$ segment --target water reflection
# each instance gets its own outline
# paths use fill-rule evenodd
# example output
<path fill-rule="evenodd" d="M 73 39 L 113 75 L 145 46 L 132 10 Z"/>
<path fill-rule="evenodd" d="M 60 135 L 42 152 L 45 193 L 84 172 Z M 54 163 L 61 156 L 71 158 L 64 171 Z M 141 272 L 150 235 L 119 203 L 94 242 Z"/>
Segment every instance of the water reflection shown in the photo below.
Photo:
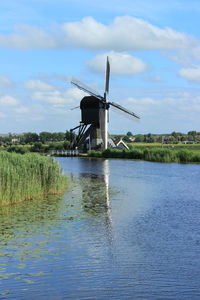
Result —
<path fill-rule="evenodd" d="M 103 161 L 103 174 L 92 174 L 94 173 L 88 174 L 82 173 L 79 175 L 80 181 L 82 184 L 82 196 L 83 206 L 86 211 L 90 211 L 92 213 L 94 212 L 99 213 L 102 211 L 111 209 L 110 208 L 109 193 L 109 166 L 108 161 Z"/>
<path fill-rule="evenodd" d="M 82 188 L 82 206 L 85 213 L 91 216 L 96 218 L 98 217 L 104 227 L 104 230 L 106 230 L 105 235 L 109 241 L 113 241 L 112 226 L 112 211 L 110 201 L 109 175 L 109 160 L 101 161 L 101 174 L 87 173 L 80 173 L 79 178 Z"/>

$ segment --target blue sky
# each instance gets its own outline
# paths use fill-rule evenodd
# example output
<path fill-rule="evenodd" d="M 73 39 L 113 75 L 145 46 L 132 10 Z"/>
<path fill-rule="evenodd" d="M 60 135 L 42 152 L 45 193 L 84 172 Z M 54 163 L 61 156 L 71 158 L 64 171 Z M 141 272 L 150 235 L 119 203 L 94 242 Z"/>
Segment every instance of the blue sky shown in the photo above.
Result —
<path fill-rule="evenodd" d="M 69 110 L 78 105 L 84 93 L 70 84 L 71 78 L 76 78 L 98 92 L 103 93 L 104 85 L 106 55 L 110 57 L 111 73 L 109 100 L 116 102 L 139 114 L 141 118 L 140 122 L 135 122 L 110 109 L 109 113 L 110 117 L 109 128 L 110 133 L 125 133 L 129 131 L 135 133 L 169 133 L 173 131 L 187 132 L 191 130 L 200 131 L 199 124 L 200 102 L 200 32 L 199 25 L 200 3 L 194 0 L 169 0 L 164 2 L 159 0 L 83 0 L 9 0 L 0 2 L 0 133 L 17 133 L 30 131 L 34 132 L 49 131 L 65 131 L 78 125 L 80 120 L 80 110 Z"/>

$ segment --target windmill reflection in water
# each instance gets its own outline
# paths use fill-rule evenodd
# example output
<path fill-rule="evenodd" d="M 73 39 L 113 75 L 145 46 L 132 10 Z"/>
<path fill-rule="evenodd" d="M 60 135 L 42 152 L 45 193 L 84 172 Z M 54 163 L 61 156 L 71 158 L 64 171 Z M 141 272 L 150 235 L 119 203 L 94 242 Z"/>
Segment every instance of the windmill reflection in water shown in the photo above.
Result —
<path fill-rule="evenodd" d="M 112 210 L 110 200 L 109 176 L 109 160 L 104 160 L 100 162 L 102 171 L 101 174 L 93 173 L 82 173 L 80 176 L 80 180 L 82 192 L 82 207 L 85 213 L 89 215 L 99 221 L 100 220 L 106 231 L 106 235 L 107 235 L 110 241 L 113 240 L 112 225 Z M 95 162 L 91 159 L 91 168 L 95 168 Z M 83 165 L 85 159 L 81 159 L 83 161 Z M 88 164 L 88 158 L 87 161 Z"/>

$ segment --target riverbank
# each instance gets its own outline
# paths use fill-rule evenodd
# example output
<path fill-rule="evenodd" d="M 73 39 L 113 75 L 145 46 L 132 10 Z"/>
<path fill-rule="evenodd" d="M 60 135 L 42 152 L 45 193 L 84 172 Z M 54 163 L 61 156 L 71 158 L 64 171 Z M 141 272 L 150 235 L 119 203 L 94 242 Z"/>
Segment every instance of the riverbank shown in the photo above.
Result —
<path fill-rule="evenodd" d="M 18 203 L 26 200 L 30 200 L 36 197 L 39 197 L 45 194 L 57 194 L 63 191 L 66 185 L 67 181 L 66 177 L 62 175 L 59 164 L 51 158 L 47 157 L 34 153 L 29 153 L 24 155 L 13 153 L 9 153 L 5 151 L 0 151 L 0 206 Z"/>
<path fill-rule="evenodd" d="M 128 150 L 110 149 L 105 150 L 102 152 L 95 151 L 91 151 L 88 153 L 88 157 L 109 158 L 141 159 L 142 160 L 157 162 L 166 162 L 189 163 L 199 163 L 200 161 L 200 151 L 198 150 L 177 149 L 175 148 L 167 149 L 163 148 L 159 148 L 153 147 L 155 148 L 144 148 Z"/>

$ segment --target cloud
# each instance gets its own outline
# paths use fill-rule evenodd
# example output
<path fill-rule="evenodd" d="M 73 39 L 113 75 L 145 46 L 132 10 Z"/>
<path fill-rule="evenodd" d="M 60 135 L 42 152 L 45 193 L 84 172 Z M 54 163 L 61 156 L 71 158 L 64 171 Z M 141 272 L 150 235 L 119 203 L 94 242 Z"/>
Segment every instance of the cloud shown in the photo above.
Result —
<path fill-rule="evenodd" d="M 12 83 L 10 79 L 6 76 L 4 75 L 0 75 L 0 89 L 3 89 L 11 85 Z"/>
<path fill-rule="evenodd" d="M 147 82 L 153 82 L 151 83 L 155 82 L 154 83 L 162 82 L 163 81 L 161 77 L 158 75 L 149 75 L 151 76 L 146 76 L 141 78 L 142 81 Z"/>
<path fill-rule="evenodd" d="M 16 113 L 21 114 L 26 114 L 30 112 L 30 109 L 28 107 L 22 106 L 20 106 L 14 110 Z"/>
<path fill-rule="evenodd" d="M 182 77 L 191 81 L 199 82 L 200 84 L 200 66 L 195 66 L 193 67 L 183 68 L 179 71 L 179 75 Z"/>
<path fill-rule="evenodd" d="M 0 34 L 0 45 L 4 47 L 21 49 L 40 48 L 50 49 L 58 47 L 57 46 L 55 36 L 54 37 L 52 33 L 45 32 L 45 30 L 41 29 L 42 28 L 26 25 L 16 25 L 14 29 L 14 33 L 9 34 L 5 35 L 6 34 Z"/>
<path fill-rule="evenodd" d="M 51 85 L 39 79 L 31 79 L 33 80 L 29 80 L 24 84 L 27 89 L 33 90 L 37 90 L 41 91 L 46 92 L 54 90 L 54 87 Z"/>
<path fill-rule="evenodd" d="M 59 90 L 55 90 L 48 92 L 43 92 L 41 91 L 35 92 L 32 94 L 32 98 L 40 101 L 50 103 L 56 105 L 70 105 L 75 103 L 79 103 L 82 98 L 85 94 L 81 91 L 75 88 L 71 88 L 64 92 Z"/>
<path fill-rule="evenodd" d="M 0 106 L 16 106 L 18 104 L 18 100 L 15 98 L 11 96 L 7 95 L 0 97 Z"/>
<path fill-rule="evenodd" d="M 30 97 L 35 100 L 43 102 L 46 102 L 55 105 L 70 105 L 75 103 L 79 103 L 81 99 L 85 96 L 85 93 L 77 88 L 62 89 L 64 88 L 62 87 L 53 85 L 43 81 L 39 79 L 33 79 L 24 83 L 24 86 L 31 92 Z"/>
<path fill-rule="evenodd" d="M 12 48 L 25 49 L 36 48 L 53 49 L 58 48 L 75 47 L 93 50 L 113 50 L 117 51 L 140 50 L 181 49 L 191 47 L 191 45 L 199 46 L 199 41 L 190 36 L 167 27 L 165 28 L 161 28 L 141 19 L 128 16 L 121 16 L 115 18 L 111 24 L 106 25 L 97 21 L 91 17 L 86 17 L 78 22 L 68 22 L 52 27 L 47 30 L 38 27 L 26 25 L 16 25 L 13 33 L 0 35 L 0 46 Z"/>
<path fill-rule="evenodd" d="M 119 51 L 136 50 L 171 49 L 179 49 L 191 46 L 190 45 L 192 41 L 193 44 L 197 41 L 188 35 L 179 32 L 167 27 L 167 28 L 162 29 L 143 20 L 129 16 L 124 16 L 120 17 L 116 17 L 111 25 L 105 25 L 98 22 L 91 17 L 84 18 L 79 22 L 64 23 L 62 26 L 63 31 L 65 34 L 65 44 L 72 45 L 80 48 L 84 48 L 96 50 L 102 50 L 109 49 Z"/>
<path fill-rule="evenodd" d="M 5 114 L 0 112 L 0 119 L 6 118 L 6 115 Z"/>
<path fill-rule="evenodd" d="M 151 115 L 152 111 L 158 110 L 157 109 L 160 104 L 159 101 L 154 99 L 150 97 L 138 98 L 129 97 L 123 102 L 125 102 L 125 106 L 128 105 L 128 108 L 134 111 L 136 110 L 137 114 L 142 115 L 148 114 L 149 112 Z"/>
<path fill-rule="evenodd" d="M 86 62 L 90 69 L 97 72 L 101 72 L 105 70 L 105 65 L 106 57 L 109 56 L 110 61 L 112 70 L 112 74 L 119 75 L 130 75 L 144 72 L 148 69 L 148 65 L 144 62 L 138 58 L 136 58 L 126 53 L 122 53 L 111 51 L 109 53 L 98 55 L 91 60 Z"/>
<path fill-rule="evenodd" d="M 191 123 L 194 124 L 196 119 L 198 121 L 198 115 L 200 111 L 200 96 L 192 91 L 191 93 L 183 90 L 182 92 L 174 91 L 168 92 L 162 99 L 158 98 L 149 97 L 133 98 L 128 98 L 124 100 L 124 106 L 132 110 L 137 112 L 141 117 L 141 122 L 145 122 L 150 119 L 157 120 L 158 130 L 166 126 L 173 127 L 180 126 L 184 127 L 184 122 L 190 122 L 190 126 L 187 128 L 191 127 Z"/>

